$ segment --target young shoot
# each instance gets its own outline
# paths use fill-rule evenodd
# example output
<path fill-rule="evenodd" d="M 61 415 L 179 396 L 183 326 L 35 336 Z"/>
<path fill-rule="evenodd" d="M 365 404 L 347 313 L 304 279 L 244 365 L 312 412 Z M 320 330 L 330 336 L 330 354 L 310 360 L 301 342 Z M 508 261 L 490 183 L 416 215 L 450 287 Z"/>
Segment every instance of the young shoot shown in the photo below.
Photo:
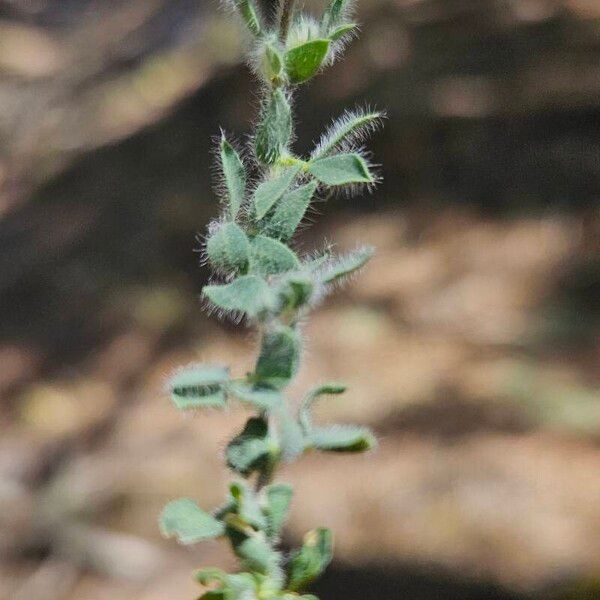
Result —
<path fill-rule="evenodd" d="M 285 553 L 279 541 L 292 502 L 293 488 L 276 480 L 277 468 L 309 451 L 352 453 L 373 450 L 377 440 L 367 427 L 340 424 L 314 425 L 312 411 L 314 404 L 325 396 L 342 394 L 346 387 L 332 382 L 310 390 L 301 402 L 291 402 L 287 389 L 299 370 L 303 344 L 301 326 L 311 308 L 333 288 L 366 264 L 374 251 L 366 246 L 340 256 L 329 247 L 317 256 L 301 256 L 290 245 L 316 197 L 328 198 L 333 190 L 352 194 L 365 187 L 369 189 L 379 180 L 361 149 L 367 137 L 381 125 L 382 113 L 367 109 L 348 111 L 329 126 L 308 157 L 297 156 L 293 151 L 294 127 L 291 102 L 296 88 L 315 77 L 337 58 L 358 29 L 352 18 L 353 0 L 329 0 L 320 18 L 300 12 L 294 0 L 281 0 L 273 22 L 267 20 L 254 0 L 226 0 L 244 24 L 252 40 L 249 59 L 260 80 L 262 96 L 260 114 L 248 151 L 242 153 L 224 133 L 219 142 L 218 154 L 223 209 L 220 217 L 209 225 L 202 258 L 213 270 L 214 280 L 202 290 L 208 308 L 257 329 L 261 340 L 253 372 L 235 377 L 227 366 L 194 364 L 176 371 L 167 384 L 174 404 L 179 410 L 222 409 L 236 402 L 253 412 L 243 428 L 226 446 L 224 459 L 234 476 L 222 506 L 206 511 L 190 498 L 173 499 L 164 509 L 159 520 L 162 533 L 186 546 L 217 537 L 227 539 L 240 563 L 240 571 L 232 574 L 211 567 L 197 572 L 196 580 L 208 589 L 201 600 L 317 600 L 306 590 L 322 574 L 332 559 L 333 541 L 332 531 L 319 527 L 307 533 L 300 548 Z"/>

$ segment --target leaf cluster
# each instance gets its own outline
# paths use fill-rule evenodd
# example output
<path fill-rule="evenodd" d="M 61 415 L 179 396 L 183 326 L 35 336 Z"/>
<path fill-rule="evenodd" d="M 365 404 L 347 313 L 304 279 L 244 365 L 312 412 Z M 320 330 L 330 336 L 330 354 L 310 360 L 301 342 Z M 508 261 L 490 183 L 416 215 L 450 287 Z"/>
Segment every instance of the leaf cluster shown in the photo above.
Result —
<path fill-rule="evenodd" d="M 233 377 L 228 367 L 199 364 L 181 368 L 169 379 L 168 390 L 175 407 L 181 410 L 223 409 L 232 404 L 241 404 L 252 412 L 244 427 L 225 447 L 225 462 L 237 478 L 230 484 L 225 505 L 211 512 L 204 511 L 189 497 L 169 502 L 160 517 L 162 533 L 187 545 L 214 538 L 228 538 L 243 571 L 231 575 L 214 568 L 198 572 L 197 581 L 210 588 L 203 600 L 316 599 L 305 590 L 323 571 L 332 559 L 332 534 L 328 529 L 317 528 L 306 535 L 302 547 L 285 556 L 278 544 L 292 498 L 291 486 L 272 482 L 278 466 L 311 451 L 356 453 L 375 448 L 376 439 L 368 428 L 352 425 L 314 425 L 312 407 L 322 396 L 343 394 L 345 387 L 336 383 L 316 387 L 294 408 L 285 391 L 299 370 L 303 344 L 301 324 L 308 311 L 336 285 L 365 265 L 372 256 L 372 249 L 364 246 L 341 256 L 327 248 L 315 256 L 302 255 L 293 248 L 293 240 L 316 199 L 340 190 L 350 193 L 375 184 L 378 178 L 361 148 L 366 136 L 380 126 L 382 113 L 364 109 L 347 112 L 329 126 L 308 158 L 293 154 L 294 122 L 292 115 L 293 91 L 331 64 L 357 30 L 350 0 L 330 0 L 319 20 L 295 10 L 293 0 L 282 0 L 279 20 L 269 24 L 253 0 L 228 0 L 252 36 L 252 63 L 262 82 L 263 94 L 258 122 L 248 152 L 243 152 L 223 133 L 218 146 L 218 165 L 221 176 L 222 216 L 209 226 L 203 249 L 205 262 L 214 270 L 213 282 L 203 288 L 202 296 L 210 309 L 258 328 L 260 343 L 253 370 L 242 377 Z"/>

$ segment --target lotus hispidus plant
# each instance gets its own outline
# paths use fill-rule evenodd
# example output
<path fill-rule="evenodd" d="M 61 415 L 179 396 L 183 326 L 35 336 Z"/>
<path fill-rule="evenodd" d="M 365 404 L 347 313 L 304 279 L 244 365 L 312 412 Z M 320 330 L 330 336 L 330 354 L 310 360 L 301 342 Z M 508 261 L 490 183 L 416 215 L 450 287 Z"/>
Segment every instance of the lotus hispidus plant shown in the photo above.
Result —
<path fill-rule="evenodd" d="M 293 0 L 281 0 L 274 18 L 267 21 L 253 0 L 228 0 L 227 5 L 240 16 L 251 36 L 250 62 L 260 81 L 262 98 L 259 117 L 248 151 L 242 153 L 224 133 L 219 142 L 218 154 L 223 214 L 209 226 L 203 250 L 205 259 L 214 272 L 214 281 L 203 289 L 203 297 L 210 309 L 256 328 L 261 340 L 254 371 L 241 378 L 234 377 L 226 366 L 194 365 L 177 370 L 167 385 L 177 409 L 225 408 L 229 402 L 239 402 L 254 412 L 243 429 L 228 444 L 225 451 L 226 464 L 236 477 L 230 485 L 224 505 L 208 513 L 191 498 L 173 500 L 164 509 L 159 521 L 162 533 L 186 545 L 214 538 L 227 538 L 240 562 L 241 571 L 232 575 L 213 568 L 199 570 L 195 578 L 209 589 L 201 598 L 205 600 L 313 599 L 305 590 L 326 568 L 332 557 L 332 532 L 320 527 L 306 534 L 301 548 L 285 554 L 280 545 L 281 532 L 292 500 L 292 486 L 273 481 L 279 465 L 295 460 L 307 451 L 360 452 L 372 449 L 377 443 L 369 428 L 351 425 L 314 425 L 311 414 L 314 403 L 324 396 L 344 393 L 345 387 L 336 383 L 321 385 L 309 391 L 297 406 L 285 394 L 299 367 L 303 344 L 301 326 L 309 310 L 335 286 L 364 265 L 372 255 L 372 249 L 364 247 L 339 257 L 329 246 L 319 253 L 300 257 L 290 245 L 312 202 L 338 191 L 352 193 L 373 187 L 378 179 L 361 147 L 365 137 L 380 125 L 383 114 L 369 110 L 348 111 L 327 129 L 308 158 L 293 153 L 294 124 L 291 104 L 294 90 L 331 65 L 356 33 L 351 0 L 330 0 L 319 20 L 296 9 Z"/>

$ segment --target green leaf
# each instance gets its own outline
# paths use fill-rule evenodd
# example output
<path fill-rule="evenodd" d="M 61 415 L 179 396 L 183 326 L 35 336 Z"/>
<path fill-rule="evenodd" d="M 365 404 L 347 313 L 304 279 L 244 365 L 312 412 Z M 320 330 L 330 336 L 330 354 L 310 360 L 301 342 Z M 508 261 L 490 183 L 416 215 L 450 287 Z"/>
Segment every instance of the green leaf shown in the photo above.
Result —
<path fill-rule="evenodd" d="M 347 148 L 353 145 L 360 145 L 368 135 L 380 127 L 384 114 L 376 111 L 367 111 L 360 108 L 352 111 L 347 111 L 330 125 L 320 139 L 311 156 L 314 161 L 327 156 L 339 148 Z"/>
<path fill-rule="evenodd" d="M 331 186 L 338 186 L 362 183 L 374 183 L 374 179 L 364 159 L 359 154 L 339 154 L 334 156 L 317 159 L 309 163 L 308 170 L 317 180 L 326 185 Z"/>
<path fill-rule="evenodd" d="M 200 365 L 194 365 L 184 368 L 175 373 L 168 382 L 172 400 L 178 409 L 183 410 L 210 407 L 224 408 L 226 401 L 224 387 L 229 380 L 229 373 L 226 368 Z"/>
<path fill-rule="evenodd" d="M 226 600 L 258 600 L 258 592 L 255 577 L 247 573 L 236 573 L 228 576 L 226 594 Z"/>
<path fill-rule="evenodd" d="M 328 383 L 320 386 L 309 392 L 306 398 L 310 398 L 311 403 L 316 399 L 323 395 L 339 395 L 344 393 L 348 389 L 344 384 L 336 383 Z"/>
<path fill-rule="evenodd" d="M 220 153 L 221 165 L 225 183 L 228 193 L 228 205 L 229 215 L 232 220 L 236 218 L 244 200 L 246 185 L 246 173 L 244 165 L 239 155 L 223 135 L 221 142 Z"/>
<path fill-rule="evenodd" d="M 345 385 L 334 383 L 328 383 L 311 390 L 306 396 L 303 401 L 298 414 L 299 421 L 305 433 L 308 434 L 311 428 L 311 410 L 315 401 L 324 395 L 339 395 L 344 393 L 347 389 Z"/>
<path fill-rule="evenodd" d="M 291 590 L 296 591 L 300 590 L 309 584 L 322 574 L 331 561 L 333 547 L 332 534 L 329 529 L 321 528 L 311 531 L 306 534 L 304 538 L 304 543 L 301 549 L 293 554 L 289 566 L 289 578 L 287 587 Z"/>
<path fill-rule="evenodd" d="M 284 387 L 295 375 L 299 365 L 301 340 L 298 331 L 294 328 L 281 325 L 272 325 L 263 335 L 260 353 L 254 373 L 258 381 L 267 383 L 278 389 Z"/>
<path fill-rule="evenodd" d="M 236 7 L 249 30 L 256 36 L 260 36 L 262 29 L 259 14 L 253 0 L 235 0 Z"/>
<path fill-rule="evenodd" d="M 160 519 L 160 526 L 162 534 L 166 537 L 176 537 L 179 543 L 186 545 L 193 544 L 203 540 L 215 538 L 224 534 L 225 528 L 224 524 L 199 508 L 193 500 L 186 498 L 182 498 L 168 503 L 163 510 Z"/>
<path fill-rule="evenodd" d="M 373 449 L 377 444 L 376 438 L 368 428 L 359 426 L 349 425 L 333 425 L 326 427 L 313 428 L 310 432 L 309 437 L 314 447 L 319 450 L 337 452 L 361 452 Z"/>
<path fill-rule="evenodd" d="M 284 462 L 291 462 L 305 451 L 307 447 L 307 439 L 300 425 L 297 420 L 289 415 L 284 413 L 280 416 L 278 429 L 281 457 Z"/>
<path fill-rule="evenodd" d="M 250 253 L 250 243 L 245 233 L 240 226 L 233 222 L 227 222 L 219 225 L 217 229 L 209 235 L 206 245 L 206 250 L 207 256 L 212 266 L 217 270 L 224 272 L 242 272 L 247 269 Z"/>
<path fill-rule="evenodd" d="M 267 533 L 268 537 L 278 537 L 283 526 L 286 520 L 293 494 L 293 490 L 291 486 L 286 484 L 275 484 L 267 487 L 266 492 L 267 501 L 266 512 L 268 522 Z"/>
<path fill-rule="evenodd" d="M 319 274 L 321 281 L 326 284 L 330 284 L 350 275 L 365 265 L 370 260 L 374 253 L 372 247 L 365 247 L 347 254 L 327 263 L 322 268 Z"/>
<path fill-rule="evenodd" d="M 250 250 L 250 268 L 252 272 L 265 276 L 279 274 L 299 268 L 300 262 L 297 256 L 285 245 L 279 241 L 262 235 L 258 235 L 251 241 Z"/>
<path fill-rule="evenodd" d="M 222 570 L 215 567 L 209 568 L 204 568 L 197 571 L 194 576 L 195 580 L 201 584 L 206 586 L 216 582 L 220 584 L 224 584 L 227 578 L 227 574 Z"/>
<path fill-rule="evenodd" d="M 273 445 L 268 436 L 269 431 L 267 421 L 261 417 L 252 417 L 246 424 L 242 432 L 235 437 L 228 445 L 226 451 L 227 466 L 236 472 L 244 476 L 248 476 L 256 471 L 262 471 L 268 468 L 270 460 Z"/>
<path fill-rule="evenodd" d="M 315 39 L 290 49 L 286 54 L 285 59 L 286 71 L 290 82 L 296 84 L 304 82 L 310 79 L 318 73 L 328 53 L 331 42 L 329 39 Z"/>
<path fill-rule="evenodd" d="M 284 92 L 279 88 L 275 88 L 263 108 L 259 123 L 256 130 L 254 144 L 256 157 L 261 162 L 268 165 L 274 164 L 285 152 L 292 134 L 292 117 L 290 104 Z"/>
<path fill-rule="evenodd" d="M 244 537 L 240 536 L 239 540 L 234 543 L 234 552 L 241 560 L 241 564 L 242 568 L 249 571 L 253 571 L 267 575 L 274 575 L 279 571 L 281 559 L 280 553 L 273 549 L 263 532 L 256 532 L 255 534 Z"/>
<path fill-rule="evenodd" d="M 271 215 L 269 215 L 259 224 L 264 234 L 270 237 L 284 241 L 291 239 L 296 231 L 306 212 L 317 187 L 317 183 L 313 181 L 306 184 L 286 193 L 277 204 Z"/>
<path fill-rule="evenodd" d="M 275 292 L 280 301 L 280 308 L 281 312 L 288 310 L 295 310 L 308 303 L 312 296 L 315 287 L 315 283 L 312 275 L 303 271 L 287 273 L 278 283 Z"/>
<path fill-rule="evenodd" d="M 332 29 L 338 24 L 341 19 L 347 15 L 351 6 L 351 0 L 331 0 L 328 6 L 325 10 L 321 22 L 321 32 L 325 35 L 329 35 Z"/>
<path fill-rule="evenodd" d="M 250 318 L 254 318 L 264 311 L 268 311 L 274 308 L 276 299 L 271 289 L 265 280 L 255 275 L 246 275 L 236 279 L 229 284 L 205 286 L 202 294 L 216 306 L 226 311 L 237 311 L 247 314 Z"/>
<path fill-rule="evenodd" d="M 227 392 L 240 401 L 251 405 L 257 409 L 270 411 L 281 405 L 283 399 L 279 391 L 270 388 L 261 386 L 245 381 L 231 381 L 227 387 Z"/>
<path fill-rule="evenodd" d="M 353 32 L 358 29 L 358 24 L 354 23 L 347 23 L 338 26 L 332 29 L 329 35 L 329 37 L 333 42 L 338 41 L 347 35 Z"/>
<path fill-rule="evenodd" d="M 239 482 L 230 483 L 230 492 L 232 497 L 236 504 L 237 514 L 244 522 L 256 529 L 264 529 L 267 525 L 267 520 L 261 509 L 254 492 L 243 483 Z"/>
<path fill-rule="evenodd" d="M 284 169 L 277 175 L 261 183 L 257 188 L 254 194 L 253 198 L 255 218 L 258 220 L 262 219 L 290 187 L 300 170 L 300 166 L 293 166 Z"/>

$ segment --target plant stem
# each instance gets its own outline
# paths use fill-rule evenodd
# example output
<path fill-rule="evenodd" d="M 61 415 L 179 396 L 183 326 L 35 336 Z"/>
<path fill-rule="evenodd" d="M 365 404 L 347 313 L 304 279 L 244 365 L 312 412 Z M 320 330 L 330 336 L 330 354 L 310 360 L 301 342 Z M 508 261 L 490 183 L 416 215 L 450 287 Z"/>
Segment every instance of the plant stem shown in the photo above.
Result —
<path fill-rule="evenodd" d="M 284 44 L 286 42 L 293 13 L 294 10 L 295 0 L 281 0 L 280 19 L 280 24 L 279 35 L 280 41 Z"/>

